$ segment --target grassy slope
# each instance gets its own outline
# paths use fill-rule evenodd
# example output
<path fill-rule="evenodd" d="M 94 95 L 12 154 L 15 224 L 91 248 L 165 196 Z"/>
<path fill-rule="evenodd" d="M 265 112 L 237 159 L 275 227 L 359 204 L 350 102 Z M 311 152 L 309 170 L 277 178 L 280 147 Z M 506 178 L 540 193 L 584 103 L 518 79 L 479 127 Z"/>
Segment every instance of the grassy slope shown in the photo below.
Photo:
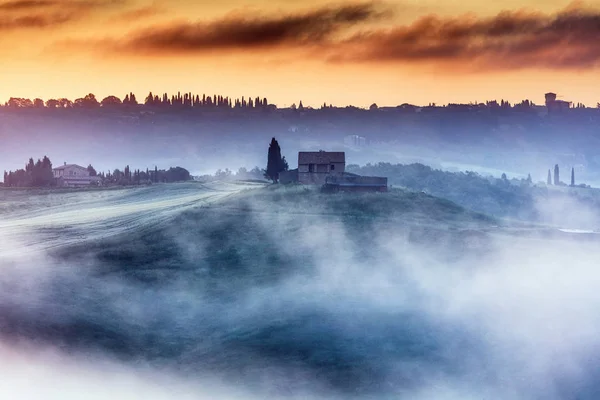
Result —
<path fill-rule="evenodd" d="M 423 193 L 394 189 L 387 193 L 322 193 L 314 188 L 297 185 L 286 186 L 276 185 L 271 185 L 259 190 L 244 191 L 215 206 L 215 208 L 239 208 L 248 210 L 249 204 L 254 203 L 265 211 L 291 213 L 348 216 L 371 219 L 376 218 L 392 219 L 409 216 L 422 217 L 437 222 L 478 223 L 493 222 L 493 219 L 483 214 L 469 211 L 449 200 L 436 197 Z"/>
<path fill-rule="evenodd" d="M 385 194 L 325 194 L 299 187 L 268 186 L 240 192 L 213 206 L 199 206 L 182 213 L 170 221 L 156 225 L 149 224 L 138 231 L 60 250 L 54 256 L 81 270 L 73 285 L 58 276 L 53 284 L 51 302 L 70 316 L 64 319 L 8 319 L 4 325 L 11 327 L 16 335 L 41 335 L 48 340 L 65 342 L 65 346 L 86 348 L 92 344 L 124 357 L 142 356 L 151 359 L 193 358 L 200 351 L 199 363 L 209 363 L 212 358 L 228 371 L 234 358 L 236 368 L 257 364 L 252 352 L 288 363 L 298 361 L 309 365 L 331 382 L 369 385 L 377 376 L 372 368 L 381 368 L 379 345 L 370 347 L 371 338 L 354 340 L 348 349 L 348 338 L 327 331 L 335 318 L 313 307 L 290 310 L 276 304 L 279 314 L 266 310 L 267 322 L 253 320 L 249 325 L 219 326 L 221 316 L 245 301 L 247 294 L 273 287 L 293 276 L 319 279 L 314 270 L 324 263 L 343 263 L 346 257 L 369 268 L 371 260 L 381 262 L 378 242 L 388 229 L 416 245 L 428 245 L 437 255 L 449 250 L 459 254 L 472 236 L 472 228 L 489 226 L 495 222 L 487 217 L 467 211 L 451 202 L 420 193 L 397 191 Z M 417 349 L 419 357 L 428 349 L 421 349 L 422 331 L 430 334 L 428 327 L 404 314 L 388 320 L 369 315 L 365 323 L 372 330 L 382 324 L 381 332 L 399 353 Z M 109 306 L 115 302 L 147 307 L 145 315 L 161 317 L 139 323 Z M 315 249 L 302 238 L 335 234 L 341 227 L 344 242 L 318 243 Z M 226 332 L 223 356 L 219 347 L 206 347 L 205 338 Z M 190 332 L 168 324 L 180 318 L 195 321 Z M 134 290 L 102 291 L 111 282 L 128 284 Z M 174 293 L 185 294 L 184 299 L 168 298 L 170 283 Z M 330 260 L 323 260 L 323 251 L 336 253 Z M 217 305 L 205 312 L 199 305 L 206 303 Z M 238 349 L 251 355 L 244 358 L 237 355 Z M 188 308 L 190 304 L 197 305 L 200 311 Z"/>
<path fill-rule="evenodd" d="M 390 230 L 407 232 L 410 241 L 439 245 L 436 239 L 448 240 L 460 246 L 468 237 L 457 232 L 472 232 L 496 224 L 494 220 L 483 215 L 467 211 L 451 202 L 424 194 L 397 190 L 386 194 L 325 194 L 299 187 L 268 186 L 263 188 L 243 191 L 211 206 L 202 206 L 186 211 L 167 223 L 120 236 L 61 250 L 55 256 L 72 260 L 92 262 L 101 274 L 119 274 L 148 284 L 163 283 L 186 276 L 186 280 L 200 284 L 207 291 L 230 291 L 234 286 L 245 287 L 272 282 L 292 271 L 309 273 L 314 261 L 309 253 L 294 252 L 282 245 L 292 243 L 303 230 L 320 225 L 319 233 L 326 234 L 330 223 L 344 230 L 347 239 L 360 248 L 370 245 L 383 232 Z"/>

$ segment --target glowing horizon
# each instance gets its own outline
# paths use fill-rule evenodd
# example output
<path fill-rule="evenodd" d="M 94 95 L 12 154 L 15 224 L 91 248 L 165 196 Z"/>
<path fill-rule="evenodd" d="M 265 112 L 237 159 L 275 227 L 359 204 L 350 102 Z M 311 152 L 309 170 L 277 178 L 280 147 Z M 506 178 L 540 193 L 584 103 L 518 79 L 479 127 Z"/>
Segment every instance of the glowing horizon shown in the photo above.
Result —
<path fill-rule="evenodd" d="M 590 88 L 600 83 L 597 71 L 600 59 L 595 40 L 600 32 L 594 22 L 600 17 L 600 10 L 584 3 L 528 1 L 525 5 L 511 0 L 500 6 L 484 5 L 471 1 L 450 5 L 437 1 L 336 2 L 308 1 L 299 7 L 280 1 L 251 3 L 239 0 L 230 0 L 208 6 L 182 0 L 174 2 L 135 0 L 46 0 L 42 1 L 13 0 L 0 2 L 3 64 L 0 68 L 0 99 L 15 97 L 50 99 L 64 97 L 73 100 L 93 92 L 99 100 L 111 94 L 121 98 L 132 91 L 140 101 L 151 91 L 155 94 L 185 92 L 215 94 L 235 98 L 261 96 L 283 108 L 302 101 L 305 106 L 318 107 L 324 103 L 340 106 L 393 106 L 405 103 L 417 105 L 480 102 L 505 99 L 514 104 L 526 99 L 543 105 L 543 94 L 552 90 L 571 102 L 595 106 L 600 99 Z"/>

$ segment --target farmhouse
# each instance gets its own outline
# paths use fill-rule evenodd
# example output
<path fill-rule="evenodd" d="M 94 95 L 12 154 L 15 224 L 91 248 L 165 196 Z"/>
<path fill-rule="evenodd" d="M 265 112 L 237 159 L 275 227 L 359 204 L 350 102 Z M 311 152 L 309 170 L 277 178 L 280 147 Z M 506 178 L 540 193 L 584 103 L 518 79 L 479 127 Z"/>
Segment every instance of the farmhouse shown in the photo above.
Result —
<path fill-rule="evenodd" d="M 387 192 L 387 178 L 383 177 L 368 177 L 345 172 L 345 152 L 332 152 L 320 151 L 318 152 L 299 152 L 298 159 L 298 169 L 284 172 L 280 174 L 280 183 L 284 183 L 298 182 L 302 184 L 315 185 L 322 185 L 323 189 L 330 191 L 350 191 Z"/>
<path fill-rule="evenodd" d="M 304 184 L 325 184 L 327 176 L 340 175 L 345 172 L 345 152 L 331 152 L 319 151 L 317 152 L 299 152 L 298 157 L 298 182 Z"/>
<path fill-rule="evenodd" d="M 54 178 L 56 179 L 57 186 L 62 187 L 86 187 L 95 184 L 99 184 L 100 178 L 96 176 L 90 176 L 90 173 L 87 168 L 74 164 L 67 164 L 65 161 L 64 165 L 53 169 Z"/>

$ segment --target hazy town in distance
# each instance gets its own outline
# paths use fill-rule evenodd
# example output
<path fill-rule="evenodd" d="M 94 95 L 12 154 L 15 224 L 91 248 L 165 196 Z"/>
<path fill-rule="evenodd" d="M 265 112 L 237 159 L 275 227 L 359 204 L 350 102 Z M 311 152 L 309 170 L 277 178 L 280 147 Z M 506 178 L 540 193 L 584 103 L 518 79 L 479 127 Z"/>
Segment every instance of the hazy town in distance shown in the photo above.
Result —
<path fill-rule="evenodd" d="M 184 93 L 156 95 L 151 92 L 139 101 L 134 93 L 127 93 L 122 100 L 116 95 L 97 100 L 93 93 L 73 100 L 64 98 L 47 100 L 11 98 L 0 109 L 6 148 L 12 150 L 1 160 L 5 170 L 18 169 L 32 154 L 20 153 L 11 133 L 18 131 L 34 139 L 34 153 L 51 155 L 54 160 L 80 160 L 84 167 L 91 163 L 97 171 L 114 172 L 115 165 L 130 165 L 143 171 L 160 163 L 161 170 L 170 168 L 169 159 L 177 159 L 193 176 L 212 175 L 217 171 L 264 168 L 264 143 L 274 136 L 284 143 L 285 154 L 292 160 L 298 151 L 343 150 L 353 153 L 353 164 L 386 162 L 407 164 L 417 162 L 447 171 L 472 171 L 486 175 L 525 178 L 530 174 L 535 182 L 546 182 L 546 171 L 558 163 L 563 170 L 574 168 L 579 180 L 592 185 L 600 185 L 600 157 L 593 152 L 600 108 L 559 99 L 555 93 L 546 93 L 541 105 L 528 100 L 513 104 L 505 100 L 442 105 L 430 104 L 423 106 L 404 104 L 393 107 L 378 107 L 376 103 L 365 109 L 351 106 L 340 107 L 324 104 L 317 108 L 305 107 L 300 101 L 288 108 L 279 108 L 263 97 L 231 98 L 219 95 Z M 68 141 L 70 152 L 55 143 Z"/>

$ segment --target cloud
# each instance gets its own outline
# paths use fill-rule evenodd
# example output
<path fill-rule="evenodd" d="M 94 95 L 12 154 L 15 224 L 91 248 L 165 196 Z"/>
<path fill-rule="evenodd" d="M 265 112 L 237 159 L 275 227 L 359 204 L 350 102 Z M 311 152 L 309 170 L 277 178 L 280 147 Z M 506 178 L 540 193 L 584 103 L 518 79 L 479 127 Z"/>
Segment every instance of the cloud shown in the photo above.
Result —
<path fill-rule="evenodd" d="M 359 3 L 357 4 L 322 8 L 304 13 L 275 16 L 232 14 L 223 18 L 209 22 L 176 22 L 166 25 L 149 27 L 132 33 L 122 41 L 109 40 L 101 41 L 105 45 L 121 50 L 148 53 L 195 53 L 218 50 L 234 49 L 241 50 L 286 46 L 303 47 L 325 43 L 346 29 L 361 24 L 377 20 L 387 14 L 374 3 Z"/>
<path fill-rule="evenodd" d="M 125 0 L 17 0 L 0 3 L 0 30 L 33 29 L 47 28 L 62 25 L 66 23 L 82 19 L 94 11 L 107 9 L 125 4 Z"/>
<path fill-rule="evenodd" d="M 60 2 L 53 0 L 15 0 L 17 1 L 12 1 L 0 3 L 0 10 L 5 11 L 14 11 L 34 9 L 50 7 L 54 6 L 60 3 Z"/>
<path fill-rule="evenodd" d="M 45 28 L 63 24 L 73 19 L 73 14 L 67 13 L 65 14 L 58 13 L 50 15 L 37 15 L 9 18 L 0 18 L 0 30 L 4 31 L 9 30 L 28 28 Z"/>
<path fill-rule="evenodd" d="M 579 6 L 570 7 L 553 15 L 523 11 L 504 11 L 493 17 L 460 16 L 454 17 L 425 16 L 409 25 L 397 26 L 387 30 L 377 30 L 358 33 L 332 47 L 329 60 L 337 62 L 392 62 L 415 63 L 454 63 L 489 69 L 513 69 L 532 67 L 556 69 L 571 68 L 594 68 L 600 60 L 600 49 L 597 45 L 600 35 L 600 11 Z"/>
<path fill-rule="evenodd" d="M 60 8 L 64 10 L 71 9 L 95 9 L 125 4 L 125 0 L 15 0 L 13 1 L 0 2 L 0 10 L 5 11 L 26 11 L 53 8 Z"/>
<path fill-rule="evenodd" d="M 581 3 L 575 3 L 557 13 L 551 14 L 524 10 L 504 11 L 490 17 L 471 15 L 445 17 L 432 14 L 421 17 L 409 24 L 392 26 L 388 28 L 375 24 L 390 16 L 392 8 L 384 3 L 368 2 L 325 7 L 306 12 L 281 15 L 234 13 L 217 20 L 192 22 L 182 21 L 161 25 L 152 25 L 133 31 L 119 39 L 114 37 L 81 41 L 73 40 L 61 43 L 66 46 L 102 52 L 118 52 L 129 55 L 193 55 L 222 51 L 244 51 L 269 50 L 273 52 L 291 50 L 305 51 L 306 58 L 327 61 L 333 63 L 392 63 L 430 65 L 451 69 L 484 70 L 512 70 L 526 68 L 565 69 L 594 69 L 600 61 L 600 48 L 596 45 L 600 37 L 600 10 L 586 7 Z M 158 11 L 151 6 L 122 14 L 122 18 L 142 18 Z"/>
<path fill-rule="evenodd" d="M 155 16 L 165 12 L 165 10 L 156 6 L 156 5 L 141 7 L 126 11 L 123 12 L 114 19 L 118 21 L 123 21 L 130 22 L 138 20 Z"/>

